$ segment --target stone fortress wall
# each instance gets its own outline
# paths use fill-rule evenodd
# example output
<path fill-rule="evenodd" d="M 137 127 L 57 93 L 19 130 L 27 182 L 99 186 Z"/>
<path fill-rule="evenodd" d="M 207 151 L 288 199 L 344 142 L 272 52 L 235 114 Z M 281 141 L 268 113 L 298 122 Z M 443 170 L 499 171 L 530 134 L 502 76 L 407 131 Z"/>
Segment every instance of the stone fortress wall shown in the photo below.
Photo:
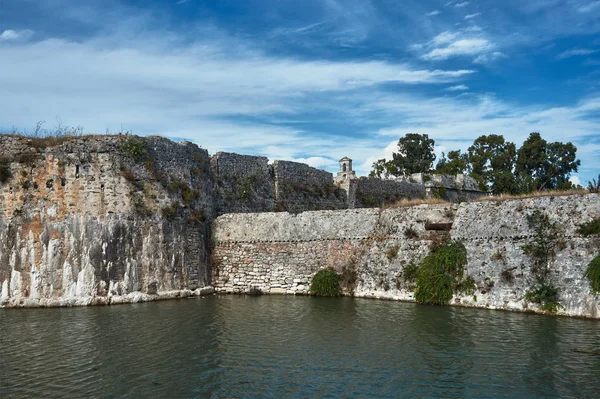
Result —
<path fill-rule="evenodd" d="M 487 194 L 477 189 L 475 181 L 467 176 L 451 176 L 414 174 L 405 178 L 385 179 L 369 177 L 356 177 L 352 168 L 350 158 L 340 164 L 342 169 L 335 178 L 332 173 L 300 163 L 278 160 L 269 165 L 267 157 L 241 155 L 233 153 L 218 152 L 211 159 L 211 166 L 216 182 L 215 187 L 218 214 L 233 213 L 287 211 L 293 213 L 315 210 L 329 210 L 377 207 L 403 199 L 437 197 L 455 202 Z"/>
<path fill-rule="evenodd" d="M 209 253 L 210 236 L 209 223 L 214 218 L 212 182 L 208 153 L 191 143 L 176 143 L 160 137 L 144 138 L 149 156 L 139 163 L 120 150 L 121 136 L 92 136 L 70 139 L 30 139 L 13 136 L 0 136 L 0 167 L 4 173 L 8 170 L 12 176 L 0 183 L 0 306 L 63 306 L 138 301 L 160 292 L 162 297 L 178 296 L 183 291 L 199 290 L 210 284 Z"/>
<path fill-rule="evenodd" d="M 307 212 L 295 215 L 285 213 L 235 214 L 219 216 L 213 224 L 213 285 L 218 292 L 237 293 L 252 292 L 298 294 L 307 294 L 312 277 L 321 268 L 332 267 L 346 279 L 354 279 L 353 294 L 357 296 L 413 301 L 414 297 L 414 282 L 406 279 L 405 273 L 411 266 L 419 263 L 446 236 L 464 243 L 468 255 L 467 274 L 473 278 L 477 287 L 472 295 L 457 295 L 451 300 L 454 305 L 522 311 L 540 311 L 539 306 L 522 300 L 525 292 L 534 282 L 530 259 L 521 248 L 532 240 L 534 233 L 527 225 L 526 216 L 537 209 L 548 215 L 561 228 L 560 233 L 567 245 L 558 250 L 552 262 L 550 280 L 560 289 L 560 303 L 566 308 L 558 310 L 558 314 L 600 318 L 600 297 L 592 294 L 589 283 L 584 277 L 585 268 L 600 250 L 600 237 L 584 237 L 577 233 L 577 226 L 600 216 L 600 196 L 596 194 L 561 197 L 544 197 L 497 202 L 493 201 L 453 204 L 439 204 L 397 208 Z"/>
<path fill-rule="evenodd" d="M 598 195 L 532 199 L 515 201 L 427 205 L 381 210 L 374 207 L 397 198 L 425 197 L 429 189 L 442 187 L 461 196 L 473 188 L 468 178 L 411 177 L 396 180 L 356 178 L 346 157 L 336 178 L 330 173 L 293 162 L 279 161 L 269 164 L 267 158 L 217 152 L 213 157 L 192 143 L 176 143 L 160 137 L 139 138 L 147 149 L 147 156 L 138 161 L 121 146 L 131 136 L 94 136 L 37 140 L 0 134 L 0 307 L 66 306 L 133 302 L 205 294 L 216 288 L 219 292 L 244 292 L 257 289 L 267 293 L 307 293 L 310 280 L 319 268 L 331 266 L 348 276 L 356 276 L 354 293 L 359 296 L 412 300 L 412 285 L 401 278 L 406 267 L 428 255 L 431 246 L 448 234 L 430 226 L 452 224 L 450 235 L 465 242 L 469 255 L 468 271 L 478 284 L 477 297 L 458 297 L 453 299 L 462 305 L 523 310 L 523 290 L 530 281 L 529 264 L 520 247 L 532 236 L 524 224 L 525 214 L 540 208 L 561 225 L 568 246 L 556 255 L 556 280 L 563 293 L 564 314 L 597 317 L 597 298 L 591 295 L 581 273 L 599 247 L 598 239 L 580 237 L 573 227 L 600 215 Z M 515 276 L 510 282 L 501 279 L 507 270 Z"/>

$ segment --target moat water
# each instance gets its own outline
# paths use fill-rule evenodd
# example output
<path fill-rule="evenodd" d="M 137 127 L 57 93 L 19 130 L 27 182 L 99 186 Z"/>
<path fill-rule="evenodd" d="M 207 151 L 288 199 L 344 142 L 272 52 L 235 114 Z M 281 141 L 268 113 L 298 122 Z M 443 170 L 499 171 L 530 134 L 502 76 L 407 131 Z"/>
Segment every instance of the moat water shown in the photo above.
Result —
<path fill-rule="evenodd" d="M 9 310 L 0 310 L 0 398 L 9 398 L 280 398 L 284 397 L 311 398 L 589 398 L 600 397 L 600 321 L 449 307 L 435 307 L 396 302 L 347 298 L 335 299 L 271 296 L 253 297 L 222 296 L 107 307 Z"/>

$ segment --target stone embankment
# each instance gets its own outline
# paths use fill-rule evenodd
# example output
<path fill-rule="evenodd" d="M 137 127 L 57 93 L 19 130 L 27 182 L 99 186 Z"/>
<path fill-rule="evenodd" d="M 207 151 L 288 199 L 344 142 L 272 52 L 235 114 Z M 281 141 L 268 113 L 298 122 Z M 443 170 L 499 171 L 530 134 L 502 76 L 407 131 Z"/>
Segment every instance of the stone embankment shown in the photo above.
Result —
<path fill-rule="evenodd" d="M 584 277 L 586 267 L 600 251 L 600 237 L 584 237 L 577 232 L 578 226 L 600 216 L 600 196 L 596 194 L 454 204 L 419 205 L 405 208 L 307 212 L 297 215 L 275 213 L 223 215 L 215 220 L 213 227 L 213 284 L 217 292 L 239 293 L 260 291 L 266 293 L 306 294 L 312 277 L 321 268 L 330 267 L 339 272 L 354 296 L 414 301 L 414 281 L 407 276 L 410 270 L 431 252 L 431 248 L 447 238 L 463 242 L 467 250 L 467 274 L 474 280 L 476 288 L 472 294 L 456 294 L 450 303 L 456 305 L 522 311 L 541 311 L 538 305 L 523 300 L 524 294 L 535 282 L 531 258 L 523 252 L 523 246 L 531 242 L 535 234 L 528 225 L 526 217 L 538 209 L 558 226 L 563 245 L 556 249 L 550 260 L 550 280 L 559 288 L 560 314 L 600 318 L 600 297 L 592 294 L 589 283 Z"/>

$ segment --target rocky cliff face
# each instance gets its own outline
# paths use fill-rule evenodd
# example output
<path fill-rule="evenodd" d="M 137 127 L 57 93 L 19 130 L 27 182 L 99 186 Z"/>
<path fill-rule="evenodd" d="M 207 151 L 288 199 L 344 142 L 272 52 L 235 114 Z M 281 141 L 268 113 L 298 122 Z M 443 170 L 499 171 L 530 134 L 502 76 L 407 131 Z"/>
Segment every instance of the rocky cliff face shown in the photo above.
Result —
<path fill-rule="evenodd" d="M 269 293 L 306 294 L 313 275 L 321 268 L 332 267 L 342 275 L 346 286 L 357 296 L 414 301 L 414 280 L 410 277 L 411 271 L 437 244 L 448 238 L 461 241 L 467 249 L 466 274 L 473 279 L 475 289 L 469 294 L 455 294 L 450 303 L 457 305 L 523 311 L 541 311 L 541 307 L 522 298 L 535 282 L 534 261 L 522 248 L 533 241 L 536 232 L 528 225 L 527 216 L 537 211 L 546 216 L 557 226 L 557 244 L 548 260 L 548 280 L 559 289 L 560 314 L 600 318 L 600 296 L 593 294 L 584 275 L 587 265 L 600 251 L 600 237 L 584 237 L 577 232 L 578 226 L 600 216 L 600 196 L 596 194 L 581 195 L 467 203 L 426 205 L 382 210 L 367 209 L 309 212 L 297 215 L 271 213 L 223 215 L 214 221 L 214 253 L 213 284 L 218 292 L 246 292 L 258 290 Z"/>
<path fill-rule="evenodd" d="M 155 137 L 140 139 L 128 136 L 108 136 L 48 139 L 28 139 L 20 137 L 0 136 L 0 163 L 5 173 L 0 185 L 0 305 L 5 307 L 32 306 L 51 306 L 132 301 L 185 294 L 209 285 L 208 223 L 213 215 L 212 183 L 207 152 L 190 143 L 176 144 L 166 139 Z"/>

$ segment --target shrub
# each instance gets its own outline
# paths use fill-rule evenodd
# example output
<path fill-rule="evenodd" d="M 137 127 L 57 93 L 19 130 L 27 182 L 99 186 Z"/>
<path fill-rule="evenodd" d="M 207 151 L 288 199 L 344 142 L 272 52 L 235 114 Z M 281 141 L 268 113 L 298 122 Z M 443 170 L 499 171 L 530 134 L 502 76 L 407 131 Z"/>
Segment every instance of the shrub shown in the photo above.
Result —
<path fill-rule="evenodd" d="M 169 220 L 173 220 L 178 214 L 181 207 L 177 204 L 172 204 L 161 209 L 161 213 L 164 218 Z"/>
<path fill-rule="evenodd" d="M 385 253 L 389 261 L 390 260 L 394 259 L 397 257 L 399 249 L 399 247 L 398 245 L 394 245 L 385 251 Z"/>
<path fill-rule="evenodd" d="M 404 232 L 404 234 L 405 238 L 410 239 L 415 239 L 419 237 L 419 235 L 417 231 L 412 227 L 408 227 Z"/>
<path fill-rule="evenodd" d="M 121 139 L 119 143 L 119 149 L 121 153 L 125 156 L 131 157 L 136 163 L 143 161 L 146 157 L 148 152 L 147 143 L 144 139 L 131 135 L 126 135 L 125 138 Z"/>
<path fill-rule="evenodd" d="M 592 181 L 589 181 L 588 184 L 588 188 L 587 188 L 590 193 L 600 193 L 600 175 L 599 173 L 597 181 L 596 179 L 592 179 Z"/>
<path fill-rule="evenodd" d="M 317 272 L 311 281 L 310 290 L 312 294 L 317 296 L 336 297 L 342 295 L 342 291 L 340 285 L 341 276 L 331 268 L 322 269 Z"/>
<path fill-rule="evenodd" d="M 12 177 L 12 172 L 10 166 L 10 164 L 4 163 L 0 163 L 0 183 L 4 184 L 5 183 Z"/>
<path fill-rule="evenodd" d="M 514 278 L 513 271 L 517 268 L 508 268 L 510 269 L 506 269 L 501 272 L 501 277 L 502 281 L 509 284 L 513 282 L 515 277 Z"/>
<path fill-rule="evenodd" d="M 581 224 L 579 227 L 578 232 L 584 236 L 596 235 L 600 235 L 600 217 L 597 218 L 587 223 Z"/>
<path fill-rule="evenodd" d="M 405 282 L 410 283 L 415 282 L 415 281 L 417 277 L 418 269 L 418 265 L 411 263 L 409 265 L 405 266 L 405 267 L 402 273 L 403 278 Z"/>
<path fill-rule="evenodd" d="M 523 298 L 528 301 L 533 303 L 537 303 L 541 305 L 542 310 L 550 312 L 556 312 L 560 308 L 564 308 L 558 301 L 558 289 L 553 285 L 549 283 L 545 282 L 540 282 L 529 290 L 525 294 Z"/>
<path fill-rule="evenodd" d="M 534 231 L 533 240 L 522 247 L 523 252 L 530 257 L 533 262 L 531 270 L 534 275 L 539 279 L 543 280 L 547 277 L 549 261 L 554 257 L 556 249 L 560 248 L 564 244 L 562 240 L 560 230 L 555 223 L 550 222 L 549 217 L 539 210 L 535 210 L 532 214 L 527 216 L 527 220 L 529 227 Z"/>
<path fill-rule="evenodd" d="M 584 276 L 587 277 L 591 285 L 593 293 L 596 294 L 600 293 L 600 254 L 592 260 L 588 266 Z"/>
<path fill-rule="evenodd" d="M 462 243 L 458 242 L 451 242 L 443 245 L 426 257 L 422 261 L 417 272 L 415 295 L 415 300 L 420 303 L 433 304 L 439 305 L 448 303 L 454 294 L 460 287 L 460 283 L 463 277 L 464 271 L 464 267 L 467 262 L 467 258 L 466 249 Z"/>

